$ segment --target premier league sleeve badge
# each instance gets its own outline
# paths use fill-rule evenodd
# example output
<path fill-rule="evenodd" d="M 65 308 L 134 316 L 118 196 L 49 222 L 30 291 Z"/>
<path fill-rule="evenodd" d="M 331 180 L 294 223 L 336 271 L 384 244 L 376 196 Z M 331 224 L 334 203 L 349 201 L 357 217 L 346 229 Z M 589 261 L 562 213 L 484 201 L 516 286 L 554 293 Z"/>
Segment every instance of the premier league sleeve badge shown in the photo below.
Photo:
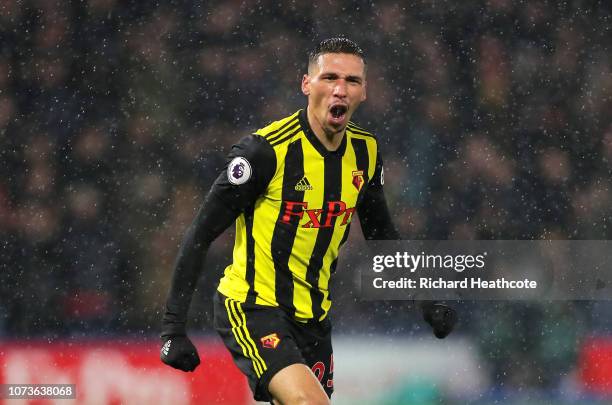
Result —
<path fill-rule="evenodd" d="M 227 170 L 227 174 L 228 180 L 231 184 L 236 185 L 241 185 L 247 182 L 251 178 L 252 172 L 251 166 L 247 159 L 241 157 L 237 157 L 232 160 L 228 166 Z"/>

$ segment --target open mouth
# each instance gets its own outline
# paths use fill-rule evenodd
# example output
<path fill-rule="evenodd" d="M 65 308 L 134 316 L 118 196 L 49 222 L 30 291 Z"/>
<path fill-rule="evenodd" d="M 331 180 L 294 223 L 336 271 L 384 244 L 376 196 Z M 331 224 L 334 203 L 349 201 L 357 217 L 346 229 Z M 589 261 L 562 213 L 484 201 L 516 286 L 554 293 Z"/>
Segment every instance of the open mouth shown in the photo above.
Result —
<path fill-rule="evenodd" d="M 334 105 L 330 108 L 330 112 L 333 118 L 338 119 L 343 118 L 347 111 L 348 111 L 348 107 L 346 105 L 339 104 L 335 105 Z"/>

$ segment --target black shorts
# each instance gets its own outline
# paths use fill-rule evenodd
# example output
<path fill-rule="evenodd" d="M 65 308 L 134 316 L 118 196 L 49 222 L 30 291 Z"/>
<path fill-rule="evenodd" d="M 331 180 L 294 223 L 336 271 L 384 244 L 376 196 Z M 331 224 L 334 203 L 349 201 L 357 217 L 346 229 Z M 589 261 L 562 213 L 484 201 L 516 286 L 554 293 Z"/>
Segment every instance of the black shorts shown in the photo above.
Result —
<path fill-rule="evenodd" d="M 333 391 L 333 363 L 331 337 L 331 323 L 327 318 L 320 322 L 301 323 L 293 319 L 280 309 L 275 307 L 243 303 L 226 297 L 217 292 L 214 298 L 214 325 L 225 345 L 229 349 L 238 368 L 247 376 L 250 387 L 256 401 L 272 401 L 267 387 L 271 379 L 280 370 L 292 364 L 305 364 L 312 369 L 330 398 Z"/>

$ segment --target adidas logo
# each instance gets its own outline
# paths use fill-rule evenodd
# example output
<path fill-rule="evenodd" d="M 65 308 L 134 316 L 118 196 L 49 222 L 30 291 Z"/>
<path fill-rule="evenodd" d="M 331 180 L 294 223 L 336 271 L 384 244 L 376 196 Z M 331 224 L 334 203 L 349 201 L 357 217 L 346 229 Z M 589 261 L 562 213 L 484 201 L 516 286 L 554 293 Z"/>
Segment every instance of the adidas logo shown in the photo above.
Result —
<path fill-rule="evenodd" d="M 307 177 L 304 176 L 296 185 L 295 188 L 296 191 L 302 191 L 313 190 L 313 188 L 311 184 L 309 182 L 307 178 Z"/>

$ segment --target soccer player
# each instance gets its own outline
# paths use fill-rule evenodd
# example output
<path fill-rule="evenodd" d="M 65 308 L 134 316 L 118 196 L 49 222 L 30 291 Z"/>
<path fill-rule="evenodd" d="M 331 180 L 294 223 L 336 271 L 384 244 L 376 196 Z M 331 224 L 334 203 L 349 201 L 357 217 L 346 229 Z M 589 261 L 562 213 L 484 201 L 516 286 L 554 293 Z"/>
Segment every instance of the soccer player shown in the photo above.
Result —
<path fill-rule="evenodd" d="M 354 42 L 345 38 L 333 38 L 321 42 L 309 56 L 308 72 L 303 76 L 301 89 L 308 99 L 307 108 L 275 122 L 245 137 L 231 149 L 226 168 L 217 178 L 184 239 L 177 258 L 162 323 L 162 362 L 185 371 L 193 371 L 200 361 L 196 349 L 186 335 L 186 316 L 206 252 L 212 241 L 233 223 L 237 223 L 232 263 L 225 270 L 214 299 L 214 325 L 239 368 L 247 377 L 255 399 L 280 404 L 328 404 L 333 390 L 333 364 L 330 321 L 327 316 L 331 305 L 329 287 L 330 276 L 335 270 L 339 251 L 346 240 L 353 217 L 357 213 L 366 239 L 399 239 L 392 224 L 383 192 L 383 167 L 376 137 L 349 120 L 366 95 L 366 67 L 363 52 Z M 438 337 L 445 337 L 452 329 L 456 320 L 455 312 L 443 304 L 430 302 L 422 306 L 425 319 Z"/>

